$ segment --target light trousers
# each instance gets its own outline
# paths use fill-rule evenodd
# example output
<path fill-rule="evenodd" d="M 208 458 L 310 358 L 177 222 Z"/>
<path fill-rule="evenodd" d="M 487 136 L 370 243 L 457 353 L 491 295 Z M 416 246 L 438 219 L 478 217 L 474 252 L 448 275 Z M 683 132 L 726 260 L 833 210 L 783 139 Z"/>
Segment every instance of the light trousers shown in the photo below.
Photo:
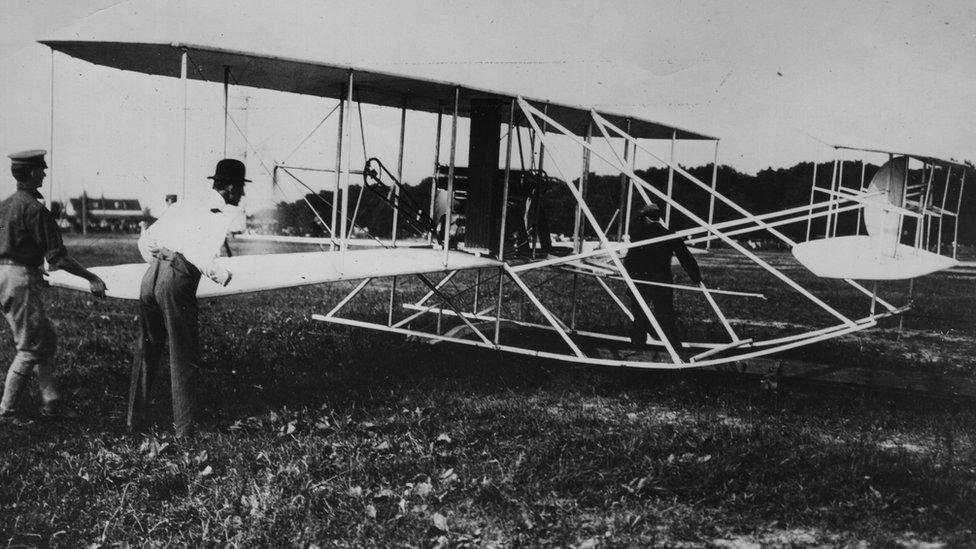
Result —
<path fill-rule="evenodd" d="M 21 395 L 31 374 L 36 374 L 41 390 L 42 399 L 46 405 L 58 400 L 59 396 L 55 379 L 53 362 L 57 341 L 56 334 L 45 313 L 42 296 L 45 287 L 40 269 L 11 264 L 0 264 L 0 308 L 11 328 L 17 352 L 7 372 L 3 397 L 0 403 L 0 413 L 15 412 Z"/>

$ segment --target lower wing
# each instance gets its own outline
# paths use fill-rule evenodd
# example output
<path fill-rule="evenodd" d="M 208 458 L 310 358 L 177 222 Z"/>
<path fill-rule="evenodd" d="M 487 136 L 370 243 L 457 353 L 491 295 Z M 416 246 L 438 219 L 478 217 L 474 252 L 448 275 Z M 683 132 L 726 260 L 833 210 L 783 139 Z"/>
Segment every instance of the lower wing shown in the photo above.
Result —
<path fill-rule="evenodd" d="M 371 249 L 363 250 L 252 255 L 221 258 L 217 260 L 233 274 L 232 281 L 226 286 L 220 286 L 205 277 L 201 279 L 197 294 L 198 298 L 208 298 L 330 282 L 385 276 L 403 275 L 485 267 L 497 267 L 503 265 L 500 261 L 456 251 L 447 252 L 429 249 L 398 249 Z M 140 283 L 149 265 L 148 263 L 95 267 L 89 269 L 105 281 L 108 297 L 137 300 L 140 292 Z M 86 280 L 63 271 L 53 271 L 47 280 L 52 286 L 88 292 L 89 284 Z"/>

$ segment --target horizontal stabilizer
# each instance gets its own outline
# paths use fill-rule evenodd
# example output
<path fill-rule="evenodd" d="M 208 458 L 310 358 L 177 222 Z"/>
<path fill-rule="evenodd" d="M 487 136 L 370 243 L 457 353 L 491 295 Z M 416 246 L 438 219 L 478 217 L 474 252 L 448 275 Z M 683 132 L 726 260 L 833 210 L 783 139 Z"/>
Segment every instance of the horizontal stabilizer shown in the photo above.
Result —
<path fill-rule="evenodd" d="M 865 280 L 897 280 L 919 277 L 956 266 L 958 262 L 951 258 L 898 243 L 894 257 L 890 253 L 890 247 L 881 243 L 878 239 L 870 236 L 860 235 L 822 239 L 796 244 L 792 250 L 794 257 L 815 275 L 826 278 Z"/>
<path fill-rule="evenodd" d="M 431 249 L 370 249 L 362 250 L 251 255 L 220 258 L 220 263 L 232 273 L 232 280 L 224 288 L 204 277 L 200 283 L 197 294 L 198 298 L 208 298 L 323 283 L 386 276 L 404 275 L 495 266 L 502 265 L 498 261 L 461 252 L 448 252 L 445 262 L 445 252 Z M 139 298 L 140 283 L 149 264 L 140 263 L 111 266 L 95 267 L 89 269 L 105 281 L 109 297 L 134 300 Z M 90 284 L 84 279 L 61 270 L 50 273 L 48 280 L 52 286 L 88 292 Z"/>

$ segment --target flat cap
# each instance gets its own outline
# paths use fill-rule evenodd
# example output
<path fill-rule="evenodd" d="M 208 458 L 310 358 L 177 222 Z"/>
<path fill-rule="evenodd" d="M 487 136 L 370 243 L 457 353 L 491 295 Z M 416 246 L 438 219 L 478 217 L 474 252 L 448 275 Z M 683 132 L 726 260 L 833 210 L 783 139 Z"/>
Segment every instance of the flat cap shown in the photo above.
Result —
<path fill-rule="evenodd" d="M 13 166 L 28 166 L 47 167 L 44 157 L 48 151 L 41 149 L 36 149 L 17 152 L 8 155 Z"/>

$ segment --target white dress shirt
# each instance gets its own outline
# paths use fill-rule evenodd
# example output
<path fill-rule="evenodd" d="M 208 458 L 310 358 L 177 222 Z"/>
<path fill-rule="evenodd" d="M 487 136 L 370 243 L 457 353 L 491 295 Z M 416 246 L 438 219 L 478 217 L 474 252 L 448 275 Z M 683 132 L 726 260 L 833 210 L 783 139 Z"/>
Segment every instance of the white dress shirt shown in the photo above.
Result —
<path fill-rule="evenodd" d="M 170 206 L 161 217 L 141 234 L 138 245 L 143 259 L 148 262 L 152 260 L 154 251 L 163 248 L 180 253 L 204 275 L 220 284 L 224 285 L 230 280 L 230 273 L 216 261 L 219 256 L 229 228 L 230 218 L 224 211 L 227 206 L 223 198 L 217 191 L 210 189 L 202 198 L 192 201 L 178 202 Z"/>

